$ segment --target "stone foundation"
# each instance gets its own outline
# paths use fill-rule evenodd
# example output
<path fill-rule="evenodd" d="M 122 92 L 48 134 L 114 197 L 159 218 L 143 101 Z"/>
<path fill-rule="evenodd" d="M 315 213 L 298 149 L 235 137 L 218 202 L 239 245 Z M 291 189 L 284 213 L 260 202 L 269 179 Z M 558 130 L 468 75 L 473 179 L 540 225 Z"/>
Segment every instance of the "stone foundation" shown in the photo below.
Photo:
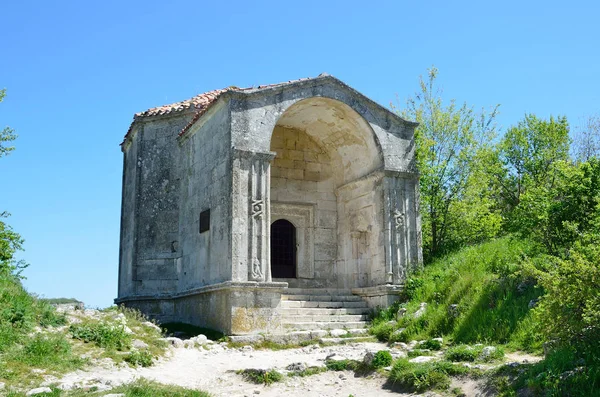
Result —
<path fill-rule="evenodd" d="M 379 286 L 360 288 L 355 288 L 351 290 L 352 294 L 359 296 L 368 304 L 369 308 L 384 308 L 388 307 L 398 300 L 403 289 L 403 285 L 379 285 Z"/>
<path fill-rule="evenodd" d="M 224 282 L 175 295 L 126 297 L 115 300 L 115 304 L 122 304 L 128 307 L 135 308 L 160 322 L 184 322 L 197 326 L 217 330 L 227 335 L 244 335 L 262 332 L 269 333 L 281 333 L 281 322 L 279 310 L 282 292 L 287 288 L 287 283 L 281 282 L 262 283 L 258 282 Z"/>

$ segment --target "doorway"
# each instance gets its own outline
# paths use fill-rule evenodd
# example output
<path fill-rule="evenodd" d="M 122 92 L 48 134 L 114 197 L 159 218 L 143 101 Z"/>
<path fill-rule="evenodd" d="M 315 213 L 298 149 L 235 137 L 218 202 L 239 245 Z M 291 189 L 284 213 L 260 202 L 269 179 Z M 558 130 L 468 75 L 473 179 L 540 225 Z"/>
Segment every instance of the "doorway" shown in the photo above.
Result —
<path fill-rule="evenodd" d="M 273 278 L 296 278 L 297 266 L 296 243 L 296 229 L 292 223 L 284 219 L 280 219 L 272 223 L 271 228 L 271 269 Z"/>

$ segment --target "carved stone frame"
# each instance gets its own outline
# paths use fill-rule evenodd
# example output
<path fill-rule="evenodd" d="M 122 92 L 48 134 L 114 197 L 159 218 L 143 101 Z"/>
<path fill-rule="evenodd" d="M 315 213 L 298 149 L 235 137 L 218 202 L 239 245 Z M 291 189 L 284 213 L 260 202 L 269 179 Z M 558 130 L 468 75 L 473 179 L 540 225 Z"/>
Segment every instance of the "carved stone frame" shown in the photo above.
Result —
<path fill-rule="evenodd" d="M 296 278 L 314 279 L 314 204 L 287 203 L 279 202 L 271 202 L 271 223 L 281 219 L 287 220 L 295 226 L 296 230 L 297 258 L 297 269 Z"/>

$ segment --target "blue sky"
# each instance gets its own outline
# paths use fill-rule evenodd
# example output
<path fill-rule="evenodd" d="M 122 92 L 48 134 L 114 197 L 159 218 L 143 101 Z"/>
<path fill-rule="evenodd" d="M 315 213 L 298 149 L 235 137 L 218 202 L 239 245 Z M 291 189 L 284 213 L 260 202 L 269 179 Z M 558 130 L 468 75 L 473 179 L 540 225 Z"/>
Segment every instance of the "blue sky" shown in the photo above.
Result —
<path fill-rule="evenodd" d="M 91 306 L 108 306 L 116 295 L 122 161 L 119 145 L 134 113 L 155 106 L 188 98 L 205 91 L 230 86 L 248 86 L 279 82 L 329 72 L 386 107 L 398 97 L 401 103 L 418 89 L 418 77 L 434 64 L 440 70 L 439 83 L 444 87 L 444 99 L 456 98 L 478 108 L 500 104 L 499 125 L 507 128 L 529 111 L 539 116 L 566 115 L 574 127 L 583 117 L 600 113 L 600 52 L 597 47 L 600 40 L 600 4 L 596 1 L 428 1 L 350 1 L 254 2 L 146 1 L 3 1 L 0 5 L 0 88 L 7 88 L 7 97 L 0 107 L 0 129 L 9 124 L 19 135 L 16 152 L 0 160 L 0 209 L 13 213 L 8 222 L 27 240 L 21 256 L 32 265 L 25 271 L 27 289 L 48 297 L 66 296 L 79 298 Z"/>

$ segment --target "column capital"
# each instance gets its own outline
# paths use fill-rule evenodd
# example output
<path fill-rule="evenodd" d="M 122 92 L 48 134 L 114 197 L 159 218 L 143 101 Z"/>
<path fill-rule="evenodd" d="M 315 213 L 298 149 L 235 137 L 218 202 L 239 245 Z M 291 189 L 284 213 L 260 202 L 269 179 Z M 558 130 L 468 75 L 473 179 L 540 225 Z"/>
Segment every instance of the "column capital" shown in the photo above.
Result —
<path fill-rule="evenodd" d="M 259 152 L 246 150 L 233 147 L 232 149 L 234 158 L 239 159 L 253 159 L 262 160 L 270 162 L 274 159 L 277 153 L 275 152 Z"/>

